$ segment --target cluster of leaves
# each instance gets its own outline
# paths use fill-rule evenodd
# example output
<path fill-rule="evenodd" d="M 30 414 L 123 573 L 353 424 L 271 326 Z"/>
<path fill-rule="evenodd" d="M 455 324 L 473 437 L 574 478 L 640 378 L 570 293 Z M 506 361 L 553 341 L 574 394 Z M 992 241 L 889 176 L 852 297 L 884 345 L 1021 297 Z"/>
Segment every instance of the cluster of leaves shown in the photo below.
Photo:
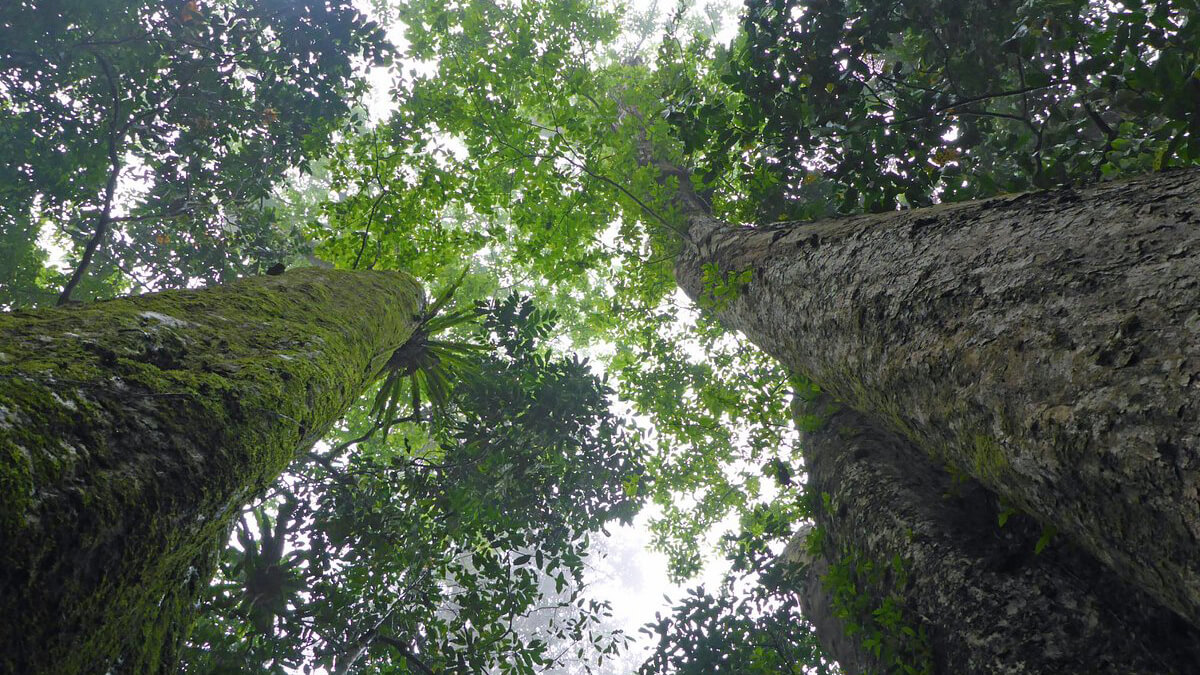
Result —
<path fill-rule="evenodd" d="M 432 415 L 441 416 L 450 402 L 450 393 L 454 386 L 453 378 L 466 376 L 474 370 L 474 359 L 483 349 L 482 345 L 466 342 L 433 338 L 438 334 L 473 320 L 479 310 L 460 309 L 444 311 L 468 272 L 465 268 L 455 283 L 447 286 L 423 312 L 420 322 L 404 345 L 395 351 L 384 368 L 383 377 L 371 409 L 371 416 L 375 418 L 375 428 L 381 429 L 385 440 L 399 406 L 404 397 L 406 383 L 411 394 L 411 416 L 420 419 L 422 411 L 422 396 L 430 403 Z"/>
<path fill-rule="evenodd" d="M 720 312 L 727 308 L 730 302 L 740 296 L 742 291 L 751 281 L 753 277 L 753 268 L 747 268 L 738 272 L 722 272 L 715 263 L 705 263 L 702 267 L 702 285 L 705 293 L 696 301 L 701 308 L 715 312 Z"/>
<path fill-rule="evenodd" d="M 904 610 L 901 600 L 894 594 L 879 594 L 878 587 L 903 588 L 907 583 L 908 565 L 897 555 L 887 564 L 880 564 L 867 558 L 856 550 L 842 552 L 821 581 L 829 589 L 834 614 L 842 623 L 848 636 L 856 637 L 864 648 L 891 671 L 905 675 L 930 675 L 933 671 L 932 649 L 926 628 Z"/>
<path fill-rule="evenodd" d="M 762 484 L 760 466 L 793 465 L 797 457 L 796 436 L 788 420 L 788 379 L 783 369 L 744 340 L 730 335 L 710 316 L 701 315 L 691 326 L 682 325 L 675 310 L 648 311 L 641 320 L 632 320 L 620 334 L 621 346 L 609 366 L 618 379 L 618 392 L 640 413 L 653 419 L 654 450 L 647 462 L 652 498 L 662 514 L 650 523 L 654 546 L 668 555 L 670 577 L 680 582 L 696 575 L 711 556 L 709 541 L 714 528 L 731 515 L 743 515 L 772 496 L 772 489 Z"/>
<path fill-rule="evenodd" d="M 533 673 L 578 657 L 595 662 L 618 651 L 626 638 L 601 629 L 609 607 L 582 594 L 582 572 L 591 534 L 613 520 L 628 522 L 638 507 L 642 448 L 607 408 L 611 391 L 579 359 L 554 355 L 543 346 L 555 317 L 512 295 L 480 306 L 484 318 L 476 337 L 492 347 L 450 392 L 445 411 L 431 424 L 402 423 L 402 443 L 366 442 L 356 453 L 342 458 L 339 449 L 316 455 L 276 486 L 276 492 L 245 517 L 235 544 L 226 549 L 218 578 L 186 659 L 188 672 L 226 672 L 233 667 L 271 673 L 320 666 L 335 672 Z M 370 425 L 365 404 L 350 417 Z"/>
<path fill-rule="evenodd" d="M 592 5 L 574 0 L 513 5 L 477 0 L 454 4 L 420 1 L 399 4 L 398 17 L 407 27 L 407 60 L 434 64 L 427 73 L 409 71 L 395 91 L 397 109 L 385 125 L 388 139 L 433 150 L 441 166 L 459 178 L 450 178 L 451 197 L 480 216 L 473 224 L 490 240 L 503 240 L 513 262 L 521 261 L 552 283 L 565 283 L 601 260 L 602 252 L 592 245 L 592 237 L 608 226 L 611 210 L 582 168 L 595 161 L 592 152 L 567 141 L 576 130 L 592 130 L 606 121 L 602 114 L 583 114 L 561 97 L 562 91 L 577 91 L 592 97 L 607 109 L 603 91 L 585 91 L 595 85 L 586 66 L 592 44 L 612 37 L 617 26 L 611 15 Z M 424 186 L 438 168 L 397 156 L 391 166 L 381 164 L 384 175 L 398 170 L 414 177 L 405 182 Z M 445 148 L 450 139 L 465 150 L 465 156 Z"/>
<path fill-rule="evenodd" d="M 756 507 L 743 516 L 742 533 L 729 537 L 731 570 L 714 594 L 701 587 L 694 588 L 674 607 L 670 616 L 662 617 L 642 631 L 658 639 L 656 647 L 639 671 L 640 675 L 734 673 L 744 675 L 788 673 L 826 675 L 839 672 L 821 651 L 812 627 L 801 614 L 798 597 L 791 586 L 792 569 L 780 563 L 775 550 L 792 536 L 796 521 L 805 515 L 795 499 L 796 490 L 788 490 L 784 499 Z"/>
<path fill-rule="evenodd" d="M 750 0 L 742 19 L 743 33 L 730 48 L 664 43 L 662 69 L 673 74 L 669 103 L 670 117 L 701 173 L 729 201 L 743 206 L 730 213 L 761 222 L 917 206 L 1192 164 L 1200 160 L 1200 58 L 1193 47 L 1200 38 L 1197 4 L 1164 0 L 1118 3 L 1071 0 L 888 2 L 873 0 Z"/>
<path fill-rule="evenodd" d="M 224 280 L 265 267 L 301 242 L 288 227 L 279 227 L 269 201 L 272 186 L 289 170 L 325 153 L 337 122 L 347 117 L 365 85 L 361 63 L 386 61 L 392 51 L 381 30 L 346 1 L 276 0 L 65 1 L 51 4 L 18 0 L 0 5 L 0 157 L 0 305 L 25 305 L 45 300 L 68 276 L 43 266 L 47 253 L 37 245 L 45 227 L 68 251 L 68 262 L 78 269 L 81 257 L 93 261 L 77 286 L 81 298 L 105 296 L 141 283 L 141 290 Z"/>

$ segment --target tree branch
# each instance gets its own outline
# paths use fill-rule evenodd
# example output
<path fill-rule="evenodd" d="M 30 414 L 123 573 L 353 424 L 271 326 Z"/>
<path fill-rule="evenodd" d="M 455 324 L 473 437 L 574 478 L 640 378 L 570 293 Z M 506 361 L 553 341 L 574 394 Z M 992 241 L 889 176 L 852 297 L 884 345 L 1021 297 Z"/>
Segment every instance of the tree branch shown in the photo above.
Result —
<path fill-rule="evenodd" d="M 426 675 L 437 675 L 434 671 L 409 649 L 405 643 L 395 638 L 386 635 L 378 634 L 374 638 L 400 651 L 404 657 L 415 665 L 420 671 Z"/>
<path fill-rule="evenodd" d="M 118 129 L 120 113 L 120 94 L 115 75 L 111 65 L 100 52 L 92 52 L 104 73 L 112 99 L 112 109 L 108 139 L 108 155 L 110 166 L 105 189 L 103 205 L 98 216 L 94 234 L 87 244 L 77 267 L 65 286 L 56 304 L 62 306 L 71 301 L 71 294 L 78 285 L 108 232 L 111 216 L 112 203 L 122 167 L 120 162 L 119 153 Z"/>
<path fill-rule="evenodd" d="M 955 108 L 990 99 L 1026 94 L 1035 91 L 1051 88 L 1066 83 L 1051 83 L 1049 84 L 991 93 L 966 98 L 935 108 L 929 112 L 899 120 L 888 122 L 885 126 L 895 126 L 930 118 L 945 112 L 953 111 Z"/>

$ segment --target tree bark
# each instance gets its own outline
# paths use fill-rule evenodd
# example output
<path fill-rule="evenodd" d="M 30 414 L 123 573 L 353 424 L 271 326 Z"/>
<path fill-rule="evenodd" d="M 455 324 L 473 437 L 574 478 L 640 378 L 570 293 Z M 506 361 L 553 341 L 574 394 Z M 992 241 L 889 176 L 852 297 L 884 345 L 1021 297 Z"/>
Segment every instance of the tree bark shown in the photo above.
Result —
<path fill-rule="evenodd" d="M 805 224 L 735 229 L 708 216 L 686 184 L 679 197 L 690 226 L 690 241 L 676 262 L 677 281 L 693 298 L 705 293 L 705 264 L 723 274 L 751 269 L 753 279 L 719 312 L 723 321 L 791 368 L 812 378 L 822 389 L 862 414 L 879 431 L 898 435 L 937 464 L 972 477 L 1013 506 L 1054 527 L 1116 573 L 1198 627 L 1200 622 L 1200 343 L 1200 171 L 1158 174 L 1126 182 L 1001 197 L 984 201 Z"/>
<path fill-rule="evenodd" d="M 1002 511 L 991 494 L 975 481 L 950 475 L 900 436 L 880 430 L 861 414 L 824 396 L 809 405 L 823 422 L 819 429 L 804 434 L 802 443 L 811 494 L 818 496 L 814 530 L 794 540 L 785 559 L 802 564 L 795 582 L 806 617 L 813 622 L 824 647 L 849 673 L 884 672 L 999 674 L 1200 673 L 1200 631 L 1066 542 L 1054 540 L 1039 551 L 1042 527 L 1031 518 Z"/>
<path fill-rule="evenodd" d="M 423 298 L 420 286 L 404 274 L 304 269 L 197 291 L 173 291 L 70 308 L 0 314 L 0 580 L 0 671 L 18 673 L 173 672 L 175 650 L 185 637 L 197 592 L 209 582 L 215 555 L 240 507 L 271 483 L 297 453 L 309 450 L 366 387 L 418 324 Z"/>

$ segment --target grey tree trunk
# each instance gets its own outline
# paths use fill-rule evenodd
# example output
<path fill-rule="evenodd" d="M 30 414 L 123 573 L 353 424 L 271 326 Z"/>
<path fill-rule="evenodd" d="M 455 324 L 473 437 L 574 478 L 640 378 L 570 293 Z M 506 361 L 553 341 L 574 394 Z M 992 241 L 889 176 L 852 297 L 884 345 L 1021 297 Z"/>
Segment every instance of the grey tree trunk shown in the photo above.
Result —
<path fill-rule="evenodd" d="M 1051 542 L 1039 551 L 1042 527 L 1030 517 L 1005 512 L 987 490 L 971 479 L 950 475 L 903 438 L 877 428 L 861 414 L 824 396 L 807 405 L 824 422 L 819 429 L 805 434 L 802 442 L 811 493 L 820 497 L 814 530 L 794 540 L 787 557 L 802 564 L 794 571 L 802 606 L 826 649 L 849 673 L 884 672 L 1001 674 L 1200 673 L 1200 631 L 1065 541 Z"/>
<path fill-rule="evenodd" d="M 0 673 L 153 673 L 174 671 L 174 652 L 186 635 L 197 592 L 209 582 L 215 555 L 240 507 L 267 486 L 294 457 L 324 435 L 413 331 L 423 302 L 420 286 L 404 274 L 305 269 L 198 291 L 175 291 L 67 308 L 0 314 L 0 607 Z"/>
<path fill-rule="evenodd" d="M 1057 190 L 919 210 L 759 228 L 732 228 L 707 216 L 691 190 L 680 191 L 692 242 L 677 259 L 677 280 L 694 298 L 704 293 L 704 265 L 714 265 L 719 275 L 751 269 L 753 278 L 721 313 L 722 321 L 862 415 L 873 429 L 902 438 L 937 467 L 973 478 L 1013 507 L 1054 528 L 1113 572 L 1195 626 L 1200 625 L 1200 229 L 1200 171 L 1164 174 L 1077 190 Z M 852 545 L 870 534 L 839 531 L 833 535 Z"/>

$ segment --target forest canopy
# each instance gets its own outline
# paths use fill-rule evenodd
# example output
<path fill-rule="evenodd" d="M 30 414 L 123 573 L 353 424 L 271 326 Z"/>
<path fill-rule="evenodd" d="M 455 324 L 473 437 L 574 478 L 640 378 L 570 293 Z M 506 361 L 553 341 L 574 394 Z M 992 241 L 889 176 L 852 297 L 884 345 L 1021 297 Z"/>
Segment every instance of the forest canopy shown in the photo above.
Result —
<path fill-rule="evenodd" d="M 807 492 L 797 435 L 821 420 L 792 414 L 793 398 L 818 397 L 820 388 L 774 361 L 716 318 L 751 282 L 752 271 L 704 268 L 704 295 L 694 305 L 678 294 L 673 265 L 687 238 L 679 191 L 698 197 L 714 218 L 749 228 L 916 208 L 1193 167 L 1200 161 L 1200 10 L 1196 2 L 779 0 L 639 9 L 586 0 L 376 0 L 372 3 L 228 0 L 15 0 L 0 10 L 0 304 L 19 310 L 221 283 L 281 266 L 407 271 L 429 288 L 421 364 L 393 371 L 351 408 L 332 433 L 243 509 L 181 658 L 184 672 L 629 672 L 620 655 L 641 626 L 612 627 L 606 602 L 582 588 L 589 552 L 604 529 L 650 507 L 653 541 L 677 581 L 693 580 L 708 560 L 726 557 L 730 572 L 718 588 L 697 588 L 643 632 L 657 644 L 640 667 L 643 673 L 835 672 L 774 560 L 822 499 Z"/>

